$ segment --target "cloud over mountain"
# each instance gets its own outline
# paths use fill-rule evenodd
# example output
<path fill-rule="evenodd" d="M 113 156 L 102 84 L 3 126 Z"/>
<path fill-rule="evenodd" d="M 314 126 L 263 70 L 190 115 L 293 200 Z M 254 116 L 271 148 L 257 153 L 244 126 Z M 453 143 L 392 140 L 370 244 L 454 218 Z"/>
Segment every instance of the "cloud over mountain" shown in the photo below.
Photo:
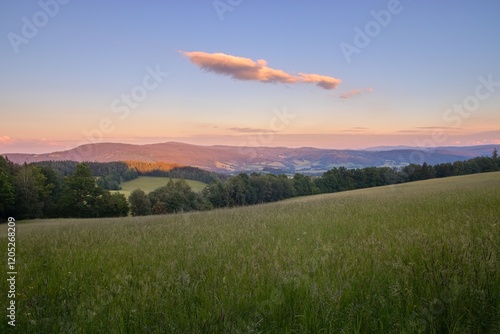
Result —
<path fill-rule="evenodd" d="M 339 79 L 323 75 L 299 73 L 299 75 L 290 74 L 282 70 L 268 67 L 267 62 L 262 59 L 255 61 L 249 58 L 240 57 L 229 55 L 222 53 L 188 52 L 182 52 L 195 65 L 206 71 L 229 76 L 237 80 L 250 80 L 268 83 L 280 83 L 284 84 L 307 83 L 313 83 L 322 88 L 330 90 L 335 88 L 343 81 Z"/>

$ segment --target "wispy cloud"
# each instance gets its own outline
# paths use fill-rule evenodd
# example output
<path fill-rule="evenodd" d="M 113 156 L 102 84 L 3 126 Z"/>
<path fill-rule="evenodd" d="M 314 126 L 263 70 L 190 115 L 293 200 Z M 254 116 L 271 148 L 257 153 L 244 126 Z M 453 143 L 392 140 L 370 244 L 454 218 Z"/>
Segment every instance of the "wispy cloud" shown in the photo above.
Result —
<path fill-rule="evenodd" d="M 348 99 L 360 94 L 373 92 L 373 88 L 367 88 L 363 90 L 359 89 L 355 89 L 345 92 L 340 95 L 340 98 L 344 99 Z"/>
<path fill-rule="evenodd" d="M 340 130 L 343 132 L 364 132 L 368 130 L 369 130 L 369 128 L 363 127 L 352 127 L 348 129 Z"/>
<path fill-rule="evenodd" d="M 69 148 L 74 147 L 78 144 L 78 140 L 49 140 L 45 138 L 34 138 L 30 139 L 20 138 L 14 138 L 9 136 L 0 136 L 0 154 L 9 153 L 43 153 L 52 152 L 58 150 L 68 149 Z"/>
<path fill-rule="evenodd" d="M 441 130 L 457 130 L 461 129 L 461 128 L 446 126 L 423 126 L 421 127 L 416 127 L 416 129 L 431 130 L 436 130 L 434 129 Z"/>
<path fill-rule="evenodd" d="M 228 130 L 229 130 L 241 133 L 263 133 L 276 132 L 268 129 L 253 128 L 245 127 L 243 127 L 245 128 L 237 127 L 228 128 Z"/>
<path fill-rule="evenodd" d="M 399 133 L 419 133 L 418 131 L 414 130 L 399 130 L 395 132 Z"/>
<path fill-rule="evenodd" d="M 328 90 L 333 89 L 335 89 L 342 81 L 339 79 L 327 76 L 315 74 L 311 74 L 299 73 L 299 74 L 301 78 L 302 82 L 311 83 L 316 83 L 317 85 L 318 86 Z"/>
<path fill-rule="evenodd" d="M 14 139 L 11 137 L 7 136 L 3 135 L 5 136 L 0 136 L 0 143 L 4 144 L 13 142 Z"/>
<path fill-rule="evenodd" d="M 222 53 L 188 52 L 181 52 L 195 65 L 206 71 L 229 76 L 237 80 L 249 80 L 270 83 L 295 84 L 296 83 L 314 83 L 320 87 L 328 90 L 335 89 L 343 80 L 325 75 L 300 73 L 297 75 L 290 74 L 282 70 L 268 67 L 266 61 L 262 59 L 255 61 L 249 58 L 240 57 L 229 55 Z"/>
<path fill-rule="evenodd" d="M 461 130 L 461 128 L 446 126 L 421 126 L 419 127 L 415 127 L 411 129 L 405 129 L 397 131 L 397 132 L 404 133 L 427 133 L 436 132 L 435 130 L 450 132 L 450 131 L 455 132 L 457 132 L 454 130 Z"/>

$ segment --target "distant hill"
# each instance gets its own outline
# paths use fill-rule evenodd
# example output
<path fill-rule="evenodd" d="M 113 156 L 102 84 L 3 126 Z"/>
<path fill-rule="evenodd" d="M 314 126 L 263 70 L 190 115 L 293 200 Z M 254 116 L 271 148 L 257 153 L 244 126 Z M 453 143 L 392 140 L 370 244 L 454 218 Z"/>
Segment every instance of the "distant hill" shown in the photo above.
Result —
<path fill-rule="evenodd" d="M 344 166 L 348 168 L 377 167 L 385 166 L 392 167 L 404 166 L 410 163 L 422 163 L 435 164 L 465 160 L 479 156 L 491 156 L 492 151 L 497 145 L 487 145 L 464 147 L 439 147 L 431 149 L 403 147 L 384 147 L 361 150 L 348 150 L 322 149 L 307 147 L 297 148 L 275 147 L 245 147 L 216 145 L 212 146 L 202 146 L 173 142 L 154 144 L 138 145 L 115 143 L 103 143 L 82 145 L 74 149 L 44 154 L 17 154 L 13 153 L 3 154 L 15 163 L 34 162 L 51 160 L 60 161 L 64 160 L 106 162 L 119 161 L 166 162 L 183 166 L 191 166 L 217 172 L 232 172 L 265 170 L 270 171 L 274 170 L 286 173 L 299 172 L 309 174 L 319 174 L 334 167 Z"/>

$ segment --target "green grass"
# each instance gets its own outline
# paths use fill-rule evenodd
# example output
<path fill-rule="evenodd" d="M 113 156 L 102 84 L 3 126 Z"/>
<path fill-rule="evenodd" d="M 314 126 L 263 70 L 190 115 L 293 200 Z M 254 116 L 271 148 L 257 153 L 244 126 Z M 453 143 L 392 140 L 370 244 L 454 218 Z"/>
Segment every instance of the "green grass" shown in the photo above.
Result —
<path fill-rule="evenodd" d="M 136 179 L 130 181 L 124 182 L 121 185 L 122 189 L 117 192 L 124 194 L 127 198 L 133 190 L 138 189 L 143 190 L 146 194 L 158 188 L 166 185 L 171 178 L 166 177 L 159 177 L 141 176 Z M 202 182 L 193 180 L 185 180 L 194 192 L 201 192 L 205 188 L 206 184 Z M 179 179 L 172 178 L 175 181 Z"/>
<path fill-rule="evenodd" d="M 414 333 L 499 333 L 500 326 L 500 173 L 489 173 L 293 199 L 281 202 L 256 206 L 177 215 L 85 220 L 67 219 L 22 222 L 17 225 L 17 272 L 18 332 L 29 333 Z M 1 249 L 6 249 L 6 227 L 1 225 Z M 5 317 L 0 326 L 0 332 L 7 332 Z M 2 291 L 2 306 L 7 304 Z"/>

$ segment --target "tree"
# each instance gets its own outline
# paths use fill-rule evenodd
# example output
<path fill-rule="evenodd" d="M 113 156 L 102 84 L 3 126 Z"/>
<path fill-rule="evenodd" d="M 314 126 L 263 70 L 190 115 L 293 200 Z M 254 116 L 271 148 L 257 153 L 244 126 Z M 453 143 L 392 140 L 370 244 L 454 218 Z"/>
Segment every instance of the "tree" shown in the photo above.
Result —
<path fill-rule="evenodd" d="M 125 195 L 118 193 L 111 193 L 108 191 L 104 191 L 100 198 L 98 202 L 98 213 L 99 217 L 123 217 L 128 215 L 129 210 L 129 206 L 125 197 Z"/>
<path fill-rule="evenodd" d="M 498 155 L 498 152 L 496 148 L 495 147 L 492 154 L 492 158 L 494 162 L 496 165 L 496 170 L 500 170 L 500 159 Z"/>
<path fill-rule="evenodd" d="M 230 199 L 230 206 L 241 206 L 246 205 L 252 202 L 249 195 L 249 188 L 247 184 L 248 179 L 248 175 L 244 174 L 240 174 L 236 177 L 232 177 L 225 182 L 225 187 Z"/>
<path fill-rule="evenodd" d="M 45 178 L 45 186 L 46 192 L 42 193 L 45 195 L 41 199 L 43 203 L 43 217 L 59 217 L 59 211 L 58 205 L 62 191 L 63 187 L 63 179 L 61 174 L 56 170 L 50 167 L 41 165 L 43 166 L 38 166 L 38 167 Z"/>
<path fill-rule="evenodd" d="M 293 181 L 283 174 L 278 176 L 269 174 L 267 176 L 270 181 L 272 192 L 271 197 L 268 201 L 275 201 L 282 200 L 288 198 L 294 197 L 296 194 L 295 190 L 293 186 Z"/>
<path fill-rule="evenodd" d="M 129 199 L 131 212 L 132 216 L 140 216 L 149 215 L 152 213 L 151 208 L 151 203 L 148 197 L 142 189 L 136 189 L 130 194 Z"/>
<path fill-rule="evenodd" d="M 417 164 L 409 164 L 403 168 L 403 174 L 406 175 L 406 181 L 409 182 L 423 180 L 422 167 L 421 165 Z"/>
<path fill-rule="evenodd" d="M 210 202 L 213 207 L 217 208 L 224 207 L 228 207 L 230 204 L 230 199 L 227 190 L 224 186 L 220 180 L 215 180 L 203 189 L 202 193 L 206 200 Z"/>
<path fill-rule="evenodd" d="M 249 184 L 252 188 L 255 195 L 254 203 L 246 203 L 249 204 L 254 204 L 267 202 L 271 200 L 273 190 L 270 178 L 266 175 L 259 174 L 255 173 L 251 173 L 249 180 Z"/>
<path fill-rule="evenodd" d="M 461 175 L 465 175 L 465 165 L 463 161 L 455 161 L 453 164 L 453 175 L 456 176 Z"/>
<path fill-rule="evenodd" d="M 15 189 L 12 183 L 12 175 L 10 174 L 9 161 L 4 158 L 0 155 L 0 217 L 5 217 L 13 210 L 15 202 L 16 197 L 15 193 Z"/>
<path fill-rule="evenodd" d="M 92 173 L 88 165 L 84 163 L 81 163 L 76 166 L 74 174 L 65 180 L 64 187 L 61 197 L 61 212 L 64 217 L 79 217 L 84 218 L 97 217 L 99 216 L 98 205 L 99 197 L 103 192 L 103 188 L 96 186 Z"/>
<path fill-rule="evenodd" d="M 193 192 L 185 180 L 182 179 L 174 182 L 171 178 L 165 187 L 161 187 L 151 192 L 148 195 L 152 208 L 152 213 L 155 214 L 176 213 L 197 210 L 204 210 L 209 208 L 210 206 L 206 199 L 199 194 Z"/>
<path fill-rule="evenodd" d="M 424 180 L 431 179 L 435 177 L 435 171 L 432 165 L 429 166 L 426 162 L 424 162 L 421 168 L 421 179 Z"/>
<path fill-rule="evenodd" d="M 453 165 L 450 163 L 442 163 L 434 166 L 436 177 L 440 178 L 444 177 L 448 177 L 453 175 Z"/>
<path fill-rule="evenodd" d="M 99 177 L 96 182 L 98 186 L 102 187 L 103 189 L 110 190 L 121 190 L 120 181 L 121 183 L 120 175 L 114 172 L 104 176 Z"/>
<path fill-rule="evenodd" d="M 355 181 L 352 175 L 353 173 L 344 167 L 340 167 L 338 168 L 334 168 L 324 173 L 322 177 L 316 181 L 317 186 L 322 192 L 327 193 L 349 190 L 354 189 L 355 185 Z"/>
<path fill-rule="evenodd" d="M 40 196 L 39 192 L 43 186 L 45 178 L 36 168 L 35 166 L 31 167 L 26 164 L 25 163 L 14 177 L 14 185 L 16 189 L 16 216 L 20 219 L 27 219 L 38 218 L 42 216 L 42 212 L 43 204 L 40 200 Z"/>
<path fill-rule="evenodd" d="M 138 178 L 138 173 L 136 169 L 128 168 L 122 175 L 121 177 L 123 181 L 129 181 Z"/>
<path fill-rule="evenodd" d="M 293 183 L 297 196 L 302 196 L 311 195 L 312 193 L 312 187 L 313 183 L 310 180 L 310 178 L 298 173 L 296 173 L 293 178 Z"/>

